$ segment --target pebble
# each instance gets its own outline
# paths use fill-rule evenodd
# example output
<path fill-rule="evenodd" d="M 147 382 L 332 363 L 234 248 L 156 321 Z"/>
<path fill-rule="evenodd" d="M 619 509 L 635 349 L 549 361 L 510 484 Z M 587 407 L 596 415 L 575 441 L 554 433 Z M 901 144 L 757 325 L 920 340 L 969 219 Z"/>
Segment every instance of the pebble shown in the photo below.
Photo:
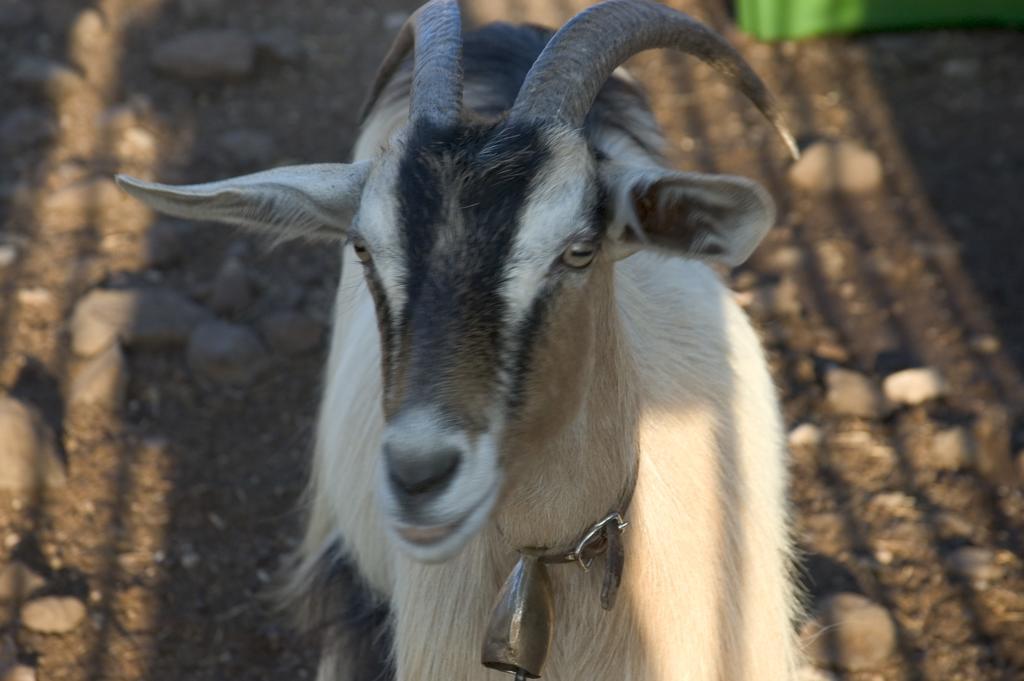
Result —
<path fill-rule="evenodd" d="M 237 258 L 229 257 L 223 263 L 212 283 L 209 304 L 212 309 L 221 314 L 237 313 L 248 307 L 251 302 L 251 296 L 249 280 L 243 263 Z"/>
<path fill-rule="evenodd" d="M 32 56 L 24 56 L 16 60 L 10 72 L 10 79 L 17 84 L 30 87 L 40 88 L 54 95 L 66 95 L 82 88 L 86 84 L 82 76 L 69 66 L 40 57 Z"/>
<path fill-rule="evenodd" d="M 62 462 L 57 450 L 55 435 L 35 408 L 11 397 L 0 395 L 0 489 L 15 490 L 29 490 L 41 481 L 44 486 L 57 486 L 66 482 L 66 476 Z"/>
<path fill-rule="evenodd" d="M 966 546 L 958 549 L 949 555 L 947 561 L 951 572 L 961 578 L 973 583 L 990 582 L 1000 579 L 1004 573 L 1004 569 L 998 562 L 997 552 L 987 548 Z"/>
<path fill-rule="evenodd" d="M 46 112 L 28 107 L 20 107 L 7 114 L 0 123 L 0 148 L 10 151 L 19 151 L 30 148 L 50 140 L 57 132 L 56 126 Z"/>
<path fill-rule="evenodd" d="M 276 145 L 272 136 L 262 131 L 253 129 L 236 129 L 221 134 L 217 140 L 217 145 L 227 157 L 229 161 L 238 166 L 245 167 L 263 166 L 272 164 L 276 155 Z"/>
<path fill-rule="evenodd" d="M 816 617 L 805 625 L 801 633 L 808 656 L 815 664 L 824 667 L 836 667 L 853 672 L 871 671 L 882 666 L 896 651 L 896 628 L 891 616 L 885 608 L 858 594 L 850 593 L 838 593 L 826 597 L 818 607 Z"/>
<path fill-rule="evenodd" d="M 889 375 L 883 380 L 883 390 L 888 400 L 892 403 L 913 406 L 945 396 L 948 392 L 948 385 L 942 376 L 936 369 L 929 367 L 922 367 L 902 370 Z"/>
<path fill-rule="evenodd" d="M 160 220 L 152 225 L 146 234 L 143 246 L 142 258 L 144 267 L 159 268 L 174 264 L 181 258 L 183 252 L 182 237 L 182 229 L 179 223 L 168 220 Z"/>
<path fill-rule="evenodd" d="M 45 585 L 45 579 L 20 562 L 13 562 L 0 569 L 0 602 L 20 601 L 38 589 Z"/>
<path fill-rule="evenodd" d="M 795 246 L 785 245 L 775 249 L 765 257 L 765 261 L 766 265 L 772 273 L 780 274 L 801 268 L 805 261 L 804 251 L 800 248 Z"/>
<path fill-rule="evenodd" d="M 966 428 L 959 426 L 952 426 L 938 431 L 932 437 L 930 452 L 926 460 L 929 465 L 937 470 L 954 471 L 967 468 L 971 465 L 974 458 L 973 453 L 973 443 L 971 435 Z"/>
<path fill-rule="evenodd" d="M 981 334 L 970 337 L 969 344 L 972 349 L 980 354 L 987 355 L 996 354 L 1001 348 L 1001 343 L 998 338 L 990 334 Z"/>
<path fill-rule="evenodd" d="M 17 261 L 18 253 L 16 246 L 9 244 L 0 244 L 0 271 L 11 266 Z"/>
<path fill-rule="evenodd" d="M 826 400 L 831 410 L 838 415 L 866 418 L 879 418 L 887 412 L 883 397 L 869 377 L 857 372 L 832 366 L 825 375 L 826 391 Z"/>
<path fill-rule="evenodd" d="M 844 141 L 835 142 L 823 141 L 813 144 L 802 152 L 801 159 L 790 168 L 789 175 L 791 182 L 798 188 L 818 193 L 832 192 L 857 193 L 867 192 L 875 189 L 881 184 L 883 177 L 881 161 L 876 153 L 852 142 Z"/>
<path fill-rule="evenodd" d="M 254 332 L 247 327 L 218 320 L 212 320 L 199 325 L 190 336 L 187 352 L 188 363 L 193 371 L 218 383 L 234 386 L 243 386 L 252 382 L 267 367 L 268 359 L 265 349 Z"/>
<path fill-rule="evenodd" d="M 152 55 L 152 64 L 159 71 L 169 75 L 188 80 L 219 80 L 239 78 L 250 74 L 254 68 L 255 45 L 252 39 L 244 32 L 232 29 L 200 29 L 181 34 L 157 46 Z"/>
<path fill-rule="evenodd" d="M 47 306 L 53 302 L 54 298 L 53 294 L 48 289 L 41 287 L 28 287 L 30 288 L 19 289 L 16 294 L 18 302 L 26 307 L 33 308 L 42 308 Z"/>
<path fill-rule="evenodd" d="M 72 405 L 94 405 L 117 410 L 124 402 L 128 379 L 128 373 L 124 355 L 118 343 L 115 342 L 80 366 L 70 385 L 68 392 L 68 402 Z"/>
<path fill-rule="evenodd" d="M 29 629 L 38 633 L 53 634 L 60 634 L 72 631 L 84 620 L 86 613 L 86 606 L 82 601 L 76 598 L 67 596 L 48 596 L 29 601 L 22 606 L 21 613 L 21 621 Z"/>
<path fill-rule="evenodd" d="M 0 681 L 36 681 L 36 670 L 28 665 L 16 664 L 0 677 Z"/>
<path fill-rule="evenodd" d="M 210 316 L 207 311 L 172 290 L 154 287 L 129 289 L 96 289 L 88 293 L 76 304 L 71 321 L 72 349 L 76 355 L 88 357 L 97 354 L 119 339 L 129 346 L 164 346 L 184 344 L 195 327 Z"/>
<path fill-rule="evenodd" d="M 319 345 L 323 336 L 323 326 L 317 321 L 301 313 L 292 311 L 284 311 L 267 316 L 260 321 L 260 330 L 263 336 L 274 351 L 288 355 L 300 354 L 314 349 Z"/>
<path fill-rule="evenodd" d="M 818 447 L 821 443 L 823 438 L 821 430 L 818 426 L 810 423 L 804 423 L 797 426 L 789 432 L 788 439 L 789 445 L 793 448 L 802 447 L 811 448 Z"/>

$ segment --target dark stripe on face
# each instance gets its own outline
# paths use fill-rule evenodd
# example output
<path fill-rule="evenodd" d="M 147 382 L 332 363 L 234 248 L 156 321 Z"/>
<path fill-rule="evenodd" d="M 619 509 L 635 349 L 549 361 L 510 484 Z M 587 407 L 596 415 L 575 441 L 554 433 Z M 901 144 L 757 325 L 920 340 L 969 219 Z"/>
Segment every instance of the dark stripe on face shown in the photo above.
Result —
<path fill-rule="evenodd" d="M 376 271 L 371 267 L 365 267 L 365 281 L 375 304 L 379 331 L 381 339 L 381 364 L 383 384 L 386 389 L 390 384 L 394 369 L 394 347 L 395 331 L 393 315 L 382 283 Z M 385 411 L 389 412 L 392 405 L 392 397 L 385 388 L 384 399 Z"/>
<path fill-rule="evenodd" d="M 495 125 L 466 126 L 444 131 L 421 124 L 413 129 L 398 174 L 399 213 L 406 257 L 406 304 L 399 321 L 400 344 L 409 351 L 400 353 L 404 366 L 399 372 L 406 401 L 438 401 L 442 410 L 453 409 L 463 419 L 480 416 L 494 394 L 506 309 L 500 293 L 505 267 L 533 181 L 550 154 L 536 128 Z M 464 427 L 485 427 L 486 423 L 464 423 Z"/>

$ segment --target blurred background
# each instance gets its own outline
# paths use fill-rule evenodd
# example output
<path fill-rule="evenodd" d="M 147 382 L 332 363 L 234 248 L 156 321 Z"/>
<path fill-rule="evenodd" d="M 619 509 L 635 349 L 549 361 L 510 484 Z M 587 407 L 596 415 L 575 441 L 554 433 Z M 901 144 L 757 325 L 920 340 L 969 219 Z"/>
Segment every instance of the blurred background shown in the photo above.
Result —
<path fill-rule="evenodd" d="M 333 249 L 292 243 L 276 250 L 223 228 L 157 218 L 114 188 L 114 171 L 170 181 L 203 181 L 288 163 L 344 160 L 355 137 L 358 106 L 391 39 L 417 3 L 413 0 L 0 0 L 0 545 L 0 679 L 86 681 L 311 678 L 316 656 L 263 597 L 283 554 L 294 545 L 337 267 Z M 894 17 L 857 9 L 879 3 L 792 0 L 672 0 L 668 3 L 711 24 L 736 44 L 776 93 L 806 153 L 794 166 L 751 106 L 694 60 L 666 52 L 646 53 L 631 62 L 668 134 L 671 161 L 683 168 L 748 175 L 767 185 L 780 207 L 779 224 L 750 263 L 730 275 L 731 284 L 762 332 L 784 400 L 792 452 L 793 504 L 810 616 L 801 626 L 813 664 L 805 679 L 1024 680 L 1024 277 L 1021 217 L 1024 213 L 1024 40 L 1017 30 L 976 25 L 1022 17 L 966 15 L 966 8 L 1020 15 L 1013 3 L 935 2 L 953 15 Z M 558 25 L 589 3 L 578 0 L 463 0 L 468 26 L 502 18 Z M 887 26 L 901 29 L 824 37 L 815 34 Z"/>

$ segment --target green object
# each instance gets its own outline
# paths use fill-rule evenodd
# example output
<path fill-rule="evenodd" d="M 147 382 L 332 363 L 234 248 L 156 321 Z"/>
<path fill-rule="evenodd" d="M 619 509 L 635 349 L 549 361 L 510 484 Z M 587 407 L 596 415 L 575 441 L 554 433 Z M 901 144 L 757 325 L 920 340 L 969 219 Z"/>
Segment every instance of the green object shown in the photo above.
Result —
<path fill-rule="evenodd" d="M 762 40 L 780 40 L 801 38 L 819 34 L 898 29 L 979 26 L 1024 26 L 1024 0 L 736 0 L 738 23 L 743 30 Z"/>

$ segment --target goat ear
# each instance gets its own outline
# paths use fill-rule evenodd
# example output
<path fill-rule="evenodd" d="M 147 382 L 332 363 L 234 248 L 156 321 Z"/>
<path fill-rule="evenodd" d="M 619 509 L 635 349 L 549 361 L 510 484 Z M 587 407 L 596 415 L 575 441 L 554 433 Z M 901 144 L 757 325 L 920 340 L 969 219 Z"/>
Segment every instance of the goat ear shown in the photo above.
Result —
<path fill-rule="evenodd" d="M 737 266 L 750 256 L 774 222 L 776 209 L 767 192 L 755 182 L 741 177 L 680 172 L 662 169 L 607 163 L 601 169 L 602 179 L 614 203 L 613 223 L 609 233 L 615 241 L 619 255 L 624 256 L 646 247 L 668 251 L 675 254 Z"/>
<path fill-rule="evenodd" d="M 283 167 L 225 180 L 202 184 L 175 186 L 146 182 L 120 174 L 115 180 L 128 193 L 159 212 L 183 218 L 220 222 L 268 233 L 279 239 L 308 238 L 331 240 L 342 240 L 358 207 L 371 162 L 364 161 L 352 164 L 320 164 Z"/>

